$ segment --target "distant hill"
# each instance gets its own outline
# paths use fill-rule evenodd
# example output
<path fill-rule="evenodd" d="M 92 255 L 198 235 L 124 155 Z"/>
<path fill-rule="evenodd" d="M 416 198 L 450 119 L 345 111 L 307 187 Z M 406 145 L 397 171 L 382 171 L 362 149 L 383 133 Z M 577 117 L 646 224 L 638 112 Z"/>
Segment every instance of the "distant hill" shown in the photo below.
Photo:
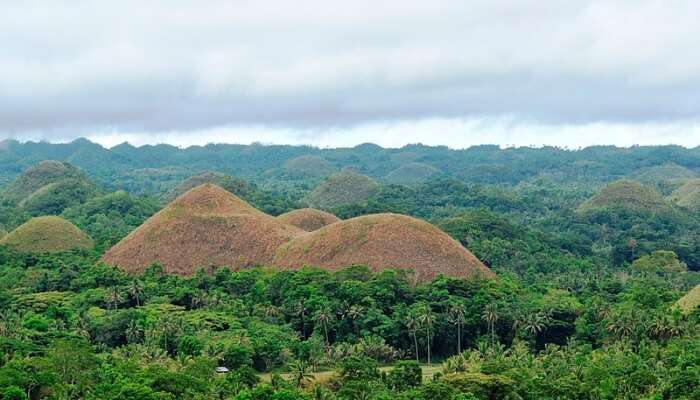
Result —
<path fill-rule="evenodd" d="M 670 162 L 652 167 L 643 168 L 631 176 L 632 178 L 646 184 L 657 184 L 665 182 L 684 181 L 690 179 L 697 178 L 698 174 L 692 170 L 672 162 Z"/>
<path fill-rule="evenodd" d="M 458 242 L 436 227 L 424 221 L 404 215 L 392 214 L 375 214 L 350 219 L 332 224 L 310 233 L 298 237 L 278 249 L 274 264 L 282 267 L 295 269 L 307 265 L 336 270 L 347 266 L 359 264 L 367 265 L 376 271 L 387 268 L 411 269 L 415 271 L 414 279 L 419 282 L 427 282 L 441 274 L 459 278 L 492 277 L 493 273 Z"/>
<path fill-rule="evenodd" d="M 206 171 L 194 175 L 183 181 L 173 189 L 167 192 L 163 197 L 165 201 L 171 201 L 190 190 L 203 184 L 209 183 L 217 185 L 234 194 L 240 197 L 246 197 L 252 194 L 256 189 L 246 181 L 242 179 L 235 178 L 219 172 Z"/>
<path fill-rule="evenodd" d="M 65 251 L 77 248 L 91 248 L 93 244 L 92 240 L 83 232 L 70 222 L 60 217 L 54 216 L 42 216 L 33 218 L 6 235 L 0 240 L 0 244 L 24 252 L 44 252 L 53 253 Z"/>
<path fill-rule="evenodd" d="M 632 180 L 619 180 L 605 186 L 592 197 L 580 205 L 576 212 L 580 214 L 590 214 L 598 211 L 613 210 L 618 210 L 636 213 L 652 213 L 666 210 L 668 205 L 662 196 L 654 189 Z"/>
<path fill-rule="evenodd" d="M 111 265 L 116 265 L 130 272 L 140 272 L 153 263 L 159 262 L 168 274 L 192 275 L 199 267 L 225 266 L 233 268 L 270 264 L 278 246 L 303 233 L 300 229 L 284 223 L 258 210 L 225 189 L 212 184 L 204 184 L 186 192 L 148 220 L 104 254 L 103 261 Z"/>
<path fill-rule="evenodd" d="M 351 171 L 343 171 L 330 176 L 307 196 L 306 201 L 310 207 L 324 209 L 331 209 L 331 208 L 363 201 L 367 199 L 379 189 L 379 184 L 371 178 Z"/>
<path fill-rule="evenodd" d="M 439 170 L 428 164 L 414 162 L 402 165 L 388 174 L 385 178 L 386 182 L 397 184 L 413 184 L 423 182 L 430 178 L 430 177 L 439 173 Z"/>
<path fill-rule="evenodd" d="M 697 285 L 692 289 L 676 303 L 683 313 L 689 314 L 699 306 L 700 306 L 700 285 Z"/>
<path fill-rule="evenodd" d="M 278 216 L 277 219 L 287 224 L 292 225 L 309 232 L 317 230 L 327 225 L 340 221 L 340 219 L 334 215 L 324 211 L 309 208 L 300 209 L 291 211 Z"/>
<path fill-rule="evenodd" d="M 2 201 L 12 204 L 18 205 L 29 200 L 32 195 L 41 195 L 42 189 L 46 193 L 54 196 L 57 190 L 67 181 L 66 186 L 72 186 L 74 189 L 76 186 L 91 187 L 94 191 L 94 185 L 87 175 L 79 169 L 68 163 L 56 161 L 43 161 L 27 169 L 3 190 L 1 197 Z M 50 185 L 54 185 L 53 188 L 46 188 Z"/>
<path fill-rule="evenodd" d="M 284 167 L 285 170 L 294 174 L 313 177 L 322 177 L 330 175 L 336 171 L 336 168 L 328 161 L 322 157 L 314 155 L 302 155 L 285 162 Z"/>
<path fill-rule="evenodd" d="M 677 189 L 671 194 L 670 199 L 678 205 L 687 209 L 694 211 L 700 211 L 700 179 L 694 179 L 688 181 L 683 185 Z"/>

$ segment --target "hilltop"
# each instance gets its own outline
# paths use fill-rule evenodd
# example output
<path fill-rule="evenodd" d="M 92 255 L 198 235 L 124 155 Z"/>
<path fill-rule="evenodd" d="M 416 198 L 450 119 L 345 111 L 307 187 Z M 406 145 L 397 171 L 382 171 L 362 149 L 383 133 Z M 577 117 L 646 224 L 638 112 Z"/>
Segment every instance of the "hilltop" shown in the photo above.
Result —
<path fill-rule="evenodd" d="M 341 220 L 333 214 L 320 210 L 309 208 L 304 208 L 288 212 L 278 216 L 277 219 L 287 224 L 295 226 L 305 231 L 311 232 Z"/>
<path fill-rule="evenodd" d="M 242 179 L 235 178 L 219 172 L 208 171 L 204 171 L 188 178 L 183 181 L 173 189 L 167 192 L 163 197 L 168 202 L 173 200 L 190 190 L 196 187 L 207 183 L 216 185 L 238 196 L 243 197 L 249 196 L 256 189 L 246 181 Z"/>
<path fill-rule="evenodd" d="M 681 310 L 684 314 L 689 314 L 699 306 L 700 306 L 700 285 L 697 285 L 679 300 L 676 304 Z"/>
<path fill-rule="evenodd" d="M 411 184 L 423 182 L 432 176 L 438 174 L 439 170 L 432 166 L 424 163 L 413 162 L 411 163 L 403 164 L 398 168 L 389 173 L 385 178 L 387 182 L 397 184 Z"/>
<path fill-rule="evenodd" d="M 586 214 L 609 210 L 621 210 L 636 213 L 653 213 L 666 209 L 668 205 L 661 195 L 654 189 L 632 180 L 619 180 L 605 186 L 592 197 L 580 205 L 576 211 L 580 214 Z"/>
<path fill-rule="evenodd" d="M 216 185 L 205 184 L 195 188 L 180 196 L 165 208 L 150 218 L 103 255 L 103 262 L 118 266 L 130 272 L 140 272 L 153 263 L 159 262 L 167 273 L 183 275 L 193 274 L 199 267 L 223 266 L 238 268 L 271 263 L 277 247 L 302 233 L 300 229 L 286 224 L 256 209 L 235 195 Z"/>
<path fill-rule="evenodd" d="M 336 223 L 299 237 L 282 246 L 278 249 L 274 264 L 286 268 L 296 269 L 306 265 L 315 266 L 335 270 L 351 265 L 360 264 L 367 265 L 375 271 L 387 268 L 414 269 L 414 279 L 419 282 L 426 282 L 441 274 L 458 278 L 485 277 L 492 277 L 493 273 L 458 242 L 436 227 L 422 220 L 399 214 L 374 214 L 354 218 Z"/>
<path fill-rule="evenodd" d="M 30 196 L 37 191 L 48 185 L 57 183 L 66 180 L 73 180 L 87 182 L 91 182 L 85 173 L 69 163 L 50 160 L 47 161 L 43 161 L 27 169 L 4 189 L 2 195 L 2 200 L 6 201 L 13 204 L 18 204 Z"/>
<path fill-rule="evenodd" d="M 44 252 L 53 253 L 65 251 L 77 248 L 91 248 L 93 244 L 92 240 L 83 232 L 70 222 L 60 217 L 54 216 L 42 216 L 33 218 L 6 235 L 0 241 L 0 245 L 4 245 L 23 252 Z"/>
<path fill-rule="evenodd" d="M 319 177 L 328 176 L 337 170 L 329 161 L 322 157 L 314 155 L 302 155 L 287 161 L 284 165 L 284 169 L 289 172 L 296 174 L 313 177 Z"/>
<path fill-rule="evenodd" d="M 646 184 L 655 184 L 679 182 L 699 177 L 697 173 L 690 169 L 672 162 L 668 162 L 660 165 L 644 168 L 632 175 L 634 179 Z"/>
<path fill-rule="evenodd" d="M 700 210 L 700 179 L 694 179 L 688 181 L 683 185 L 677 189 L 671 194 L 670 199 L 679 206 L 695 211 Z"/>
<path fill-rule="evenodd" d="M 342 171 L 329 177 L 322 183 L 318 186 L 307 196 L 306 201 L 310 207 L 324 209 L 329 209 L 343 205 L 355 203 L 363 201 L 367 199 L 379 189 L 379 184 L 371 178 L 351 171 Z"/>

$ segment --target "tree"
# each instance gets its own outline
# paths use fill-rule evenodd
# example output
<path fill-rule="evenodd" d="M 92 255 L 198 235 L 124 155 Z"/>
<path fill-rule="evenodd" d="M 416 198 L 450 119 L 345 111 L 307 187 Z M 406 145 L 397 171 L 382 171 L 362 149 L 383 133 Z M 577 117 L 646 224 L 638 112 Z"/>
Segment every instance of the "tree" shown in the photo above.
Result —
<path fill-rule="evenodd" d="M 466 310 L 463 304 L 453 301 L 449 306 L 448 313 L 452 322 L 457 328 L 457 354 L 461 354 L 461 329 L 463 325 L 465 320 Z"/>
<path fill-rule="evenodd" d="M 431 362 L 431 351 L 433 330 L 433 326 L 435 322 L 435 317 L 430 306 L 426 304 L 421 304 L 418 309 L 418 321 L 421 327 L 425 330 L 426 336 L 427 361 L 429 365 Z"/>
<path fill-rule="evenodd" d="M 128 290 L 129 293 L 136 302 L 137 307 L 140 306 L 141 296 L 143 295 L 144 289 L 142 282 L 138 279 L 132 279 L 129 285 Z"/>
<path fill-rule="evenodd" d="M 315 322 L 321 325 L 324 331 L 324 335 L 326 344 L 329 345 L 328 329 L 328 325 L 332 322 L 335 316 L 329 307 L 326 306 L 316 311 L 314 318 Z"/>
<path fill-rule="evenodd" d="M 482 318 L 487 324 L 488 331 L 491 335 L 492 343 L 496 343 L 495 334 L 495 325 L 499 318 L 497 310 L 496 305 L 491 303 L 486 306 L 482 314 Z"/>
<path fill-rule="evenodd" d="M 120 303 L 121 304 L 124 300 L 124 298 L 121 292 L 121 289 L 116 286 L 112 286 L 109 290 L 108 294 L 107 295 L 107 299 L 108 304 L 111 304 L 114 309 L 117 309 Z"/>
<path fill-rule="evenodd" d="M 417 331 L 419 326 L 419 322 L 417 317 L 413 313 L 409 313 L 405 318 L 405 324 L 411 335 L 413 336 L 414 348 L 416 359 L 419 363 L 419 353 L 417 335 Z"/>
<path fill-rule="evenodd" d="M 314 378 L 313 374 L 309 373 L 309 368 L 306 362 L 298 360 L 290 363 L 290 367 L 292 370 L 292 375 L 297 388 L 300 388 L 305 382 L 309 382 Z"/>

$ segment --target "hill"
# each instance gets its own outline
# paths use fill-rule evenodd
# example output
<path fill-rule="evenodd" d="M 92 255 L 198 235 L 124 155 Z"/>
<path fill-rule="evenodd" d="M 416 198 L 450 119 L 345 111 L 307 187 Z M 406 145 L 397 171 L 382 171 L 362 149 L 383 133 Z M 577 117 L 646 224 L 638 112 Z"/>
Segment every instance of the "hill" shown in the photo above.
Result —
<path fill-rule="evenodd" d="M 664 210 L 669 206 L 661 195 L 651 187 L 645 186 L 638 182 L 630 180 L 620 180 L 609 184 L 603 188 L 597 193 L 578 207 L 577 213 L 582 214 L 594 213 L 599 211 L 612 210 L 619 210 L 636 213 L 653 213 Z"/>
<path fill-rule="evenodd" d="M 694 179 L 688 181 L 683 185 L 677 189 L 671 194 L 670 199 L 679 206 L 695 211 L 700 211 L 700 179 Z"/>
<path fill-rule="evenodd" d="M 306 201 L 310 207 L 324 209 L 329 209 L 343 205 L 351 204 L 363 201 L 367 199 L 379 189 L 379 184 L 371 178 L 351 171 L 343 171 L 330 176 L 307 196 Z"/>
<path fill-rule="evenodd" d="M 386 182 L 397 184 L 411 184 L 423 182 L 440 171 L 429 164 L 412 162 L 402 165 L 388 174 L 385 178 Z"/>
<path fill-rule="evenodd" d="M 247 197 L 256 189 L 246 181 L 242 179 L 235 178 L 219 172 L 205 171 L 192 176 L 183 181 L 173 189 L 169 191 L 162 197 L 169 202 L 190 190 L 198 186 L 209 183 L 216 185 L 240 197 Z"/>
<path fill-rule="evenodd" d="M 287 161 L 284 165 L 284 169 L 292 174 L 296 174 L 313 177 L 320 177 L 327 176 L 336 171 L 336 168 L 327 160 L 322 157 L 314 155 L 303 155 Z"/>
<path fill-rule="evenodd" d="M 683 313 L 689 314 L 700 305 L 700 285 L 697 285 L 692 289 L 676 303 Z"/>
<path fill-rule="evenodd" d="M 317 230 L 327 225 L 340 221 L 340 219 L 334 215 L 324 211 L 310 208 L 303 208 L 305 209 L 294 210 L 278 216 L 277 219 L 287 224 L 295 226 L 305 231 L 309 232 Z"/>
<path fill-rule="evenodd" d="M 458 242 L 434 226 L 422 220 L 399 214 L 375 214 L 354 218 L 336 223 L 299 237 L 282 246 L 278 249 L 274 264 L 284 268 L 296 269 L 305 265 L 315 266 L 335 270 L 348 266 L 358 264 L 367 265 L 375 271 L 390 267 L 415 271 L 414 279 L 419 282 L 426 282 L 441 274 L 454 277 L 465 278 L 478 276 L 492 277 L 493 273 Z"/>
<path fill-rule="evenodd" d="M 0 239 L 1 239 L 6 235 L 7 235 L 8 232 L 4 229 L 0 227 Z"/>
<path fill-rule="evenodd" d="M 221 187 L 211 184 L 204 184 L 185 193 L 152 217 L 104 254 L 103 261 L 109 264 L 118 266 L 129 272 L 140 272 L 153 263 L 159 262 L 167 273 L 189 275 L 201 267 L 226 266 L 234 269 L 256 265 L 268 264 L 272 261 L 277 247 L 302 233 L 297 227 L 287 225 L 260 211 Z"/>
<path fill-rule="evenodd" d="M 92 248 L 93 242 L 87 235 L 74 225 L 65 219 L 55 216 L 42 216 L 33 218 L 6 235 L 0 241 L 0 245 L 4 245 L 23 252 L 52 253 L 65 251 L 77 248 Z"/>
<path fill-rule="evenodd" d="M 640 170 L 632 175 L 634 179 L 646 184 L 654 184 L 671 183 L 690 179 L 697 178 L 698 174 L 687 168 L 672 162 L 668 162 L 660 165 L 644 168 Z"/>
<path fill-rule="evenodd" d="M 62 162 L 48 160 L 50 161 L 43 161 L 36 165 L 27 169 L 11 183 L 6 187 L 2 194 L 2 200 L 15 205 L 27 200 L 31 195 L 40 190 L 45 186 L 67 180 L 83 182 L 86 185 L 94 186 L 86 174 L 71 164 Z"/>

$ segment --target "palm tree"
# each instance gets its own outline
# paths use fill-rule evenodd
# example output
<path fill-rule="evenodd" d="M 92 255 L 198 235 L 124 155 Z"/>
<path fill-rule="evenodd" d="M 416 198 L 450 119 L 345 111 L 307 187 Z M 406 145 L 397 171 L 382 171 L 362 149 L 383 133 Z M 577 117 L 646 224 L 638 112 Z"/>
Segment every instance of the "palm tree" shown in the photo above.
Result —
<path fill-rule="evenodd" d="M 424 305 L 426 306 L 421 307 L 420 312 L 418 316 L 418 321 L 420 325 L 424 328 L 426 332 L 427 346 L 427 356 L 428 364 L 431 364 L 431 359 L 432 329 L 435 321 L 435 317 L 430 306 Z"/>
<path fill-rule="evenodd" d="M 451 320 L 457 327 L 457 354 L 461 354 L 461 328 L 464 323 L 466 311 L 464 305 L 458 302 L 454 302 L 450 304 L 448 312 Z"/>
<path fill-rule="evenodd" d="M 352 322 L 354 332 L 357 334 L 358 328 L 356 322 L 358 319 L 362 317 L 364 313 L 364 308 L 361 306 L 357 305 L 353 305 L 346 311 L 345 316 L 349 318 Z"/>
<path fill-rule="evenodd" d="M 524 330 L 532 335 L 536 339 L 539 334 L 545 329 L 549 323 L 550 317 L 546 312 L 540 311 L 541 312 L 527 314 L 521 325 Z"/>
<path fill-rule="evenodd" d="M 280 316 L 281 312 L 279 308 L 273 305 L 266 306 L 263 311 L 264 315 L 270 320 L 274 320 Z"/>
<path fill-rule="evenodd" d="M 292 375 L 298 389 L 305 383 L 313 379 L 313 375 L 308 372 L 308 366 L 305 362 L 301 361 L 296 361 L 289 364 L 292 369 Z"/>
<path fill-rule="evenodd" d="M 420 363 L 419 358 L 418 346 L 417 335 L 418 325 L 419 327 L 418 319 L 412 314 L 408 314 L 405 319 L 405 324 L 407 328 L 413 337 L 414 341 L 414 346 L 416 358 L 416 361 Z"/>
<path fill-rule="evenodd" d="M 495 324 L 498 320 L 499 317 L 497 311 L 495 304 L 491 303 L 485 306 L 485 308 L 482 315 L 482 319 L 487 322 L 488 330 L 490 333 L 492 339 L 492 343 L 495 343 Z"/>
<path fill-rule="evenodd" d="M 138 279 L 133 279 L 130 284 L 128 288 L 128 291 L 131 296 L 135 299 L 137 306 L 140 306 L 140 299 L 143 294 L 144 290 L 144 288 L 140 280 Z"/>
<path fill-rule="evenodd" d="M 144 330 L 142 326 L 134 320 L 132 320 L 127 324 L 127 328 L 125 332 L 126 338 L 128 343 L 136 343 L 140 342 L 143 336 Z"/>
<path fill-rule="evenodd" d="M 294 310 L 294 314 L 298 316 L 299 316 L 301 324 L 302 336 L 302 338 L 306 338 L 305 327 L 305 318 L 307 311 L 306 309 L 303 301 L 300 301 L 295 305 Z"/>
<path fill-rule="evenodd" d="M 314 318 L 315 322 L 319 324 L 323 327 L 324 331 L 326 345 L 329 345 L 328 329 L 328 325 L 331 323 L 334 318 L 334 314 L 329 307 L 324 307 L 321 309 L 316 311 Z"/>
<path fill-rule="evenodd" d="M 119 304 L 123 302 L 124 298 L 120 290 L 117 286 L 112 286 L 110 289 L 109 293 L 107 295 L 107 302 L 112 305 L 114 309 L 117 309 Z"/>

